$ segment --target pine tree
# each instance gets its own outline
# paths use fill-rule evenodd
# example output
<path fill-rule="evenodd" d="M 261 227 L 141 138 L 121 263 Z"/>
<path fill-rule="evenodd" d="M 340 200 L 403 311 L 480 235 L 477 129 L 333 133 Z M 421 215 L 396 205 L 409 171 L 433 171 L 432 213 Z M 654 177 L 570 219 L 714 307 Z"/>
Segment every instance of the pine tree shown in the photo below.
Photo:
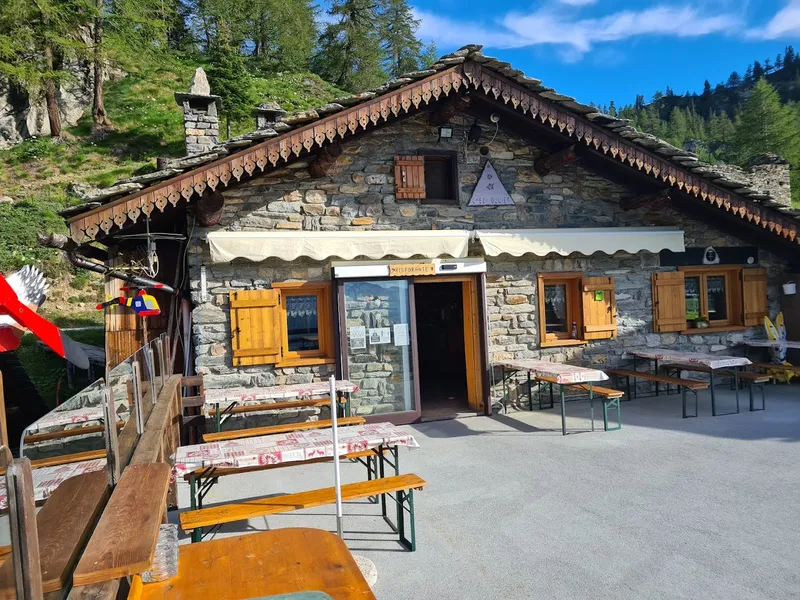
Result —
<path fill-rule="evenodd" d="M 674 146 L 682 147 L 685 141 L 689 136 L 689 125 L 686 113 L 679 107 L 674 107 L 671 112 L 667 128 L 668 134 L 668 139 Z"/>
<path fill-rule="evenodd" d="M 753 66 L 754 65 L 749 65 L 747 69 L 745 74 L 744 81 L 746 84 L 750 84 L 754 81 L 753 76 L 754 71 Z"/>
<path fill-rule="evenodd" d="M 734 71 L 730 75 L 727 81 L 726 86 L 729 88 L 738 88 L 742 84 L 742 80 L 738 72 Z"/>
<path fill-rule="evenodd" d="M 225 119 L 226 123 L 227 137 L 230 138 L 231 124 L 248 118 L 256 101 L 252 83 L 252 79 L 246 67 L 246 59 L 228 44 L 222 43 L 210 49 L 207 74 L 212 93 L 221 97 L 221 114 Z"/>
<path fill-rule="evenodd" d="M 793 46 L 790 45 L 785 48 L 784 55 L 784 67 L 792 67 L 797 59 Z"/>
<path fill-rule="evenodd" d="M 754 61 L 752 75 L 753 80 L 757 81 L 761 79 L 764 75 L 765 71 L 759 61 Z"/>
<path fill-rule="evenodd" d="M 712 143 L 724 146 L 728 144 L 732 138 L 735 128 L 733 123 L 726 113 L 721 113 L 717 112 L 712 115 L 709 124 L 709 139 Z"/>
<path fill-rule="evenodd" d="M 328 11 L 333 21 L 327 24 L 318 42 L 318 51 L 312 61 L 312 68 L 322 77 L 340 87 L 352 91 L 359 91 L 373 87 L 385 80 L 386 76 L 381 67 L 384 57 L 381 49 L 380 30 L 381 21 L 377 2 L 373 0 L 335 0 Z"/>
<path fill-rule="evenodd" d="M 617 110 L 615 104 L 615 103 L 612 99 L 609 104 L 608 110 L 608 114 L 611 116 L 617 116 Z"/>
<path fill-rule="evenodd" d="M 439 53 L 434 41 L 430 41 L 426 46 L 420 58 L 419 65 L 419 69 L 428 69 L 439 60 Z"/>
<path fill-rule="evenodd" d="M 422 42 L 417 39 L 415 35 L 421 21 L 414 18 L 407 0 L 384 0 L 381 32 L 382 48 L 386 55 L 385 70 L 390 76 L 395 77 L 418 69 L 422 52 Z"/>
<path fill-rule="evenodd" d="M 778 53 L 775 60 L 775 69 L 777 70 L 781 70 L 784 66 L 783 62 L 783 58 L 781 53 Z"/>
<path fill-rule="evenodd" d="M 800 159 L 800 127 L 792 110 L 787 106 L 782 105 L 777 91 L 767 80 L 762 78 L 755 83 L 750 97 L 744 106 L 731 143 L 731 150 L 734 157 L 741 165 L 754 156 L 768 152 L 777 154 L 794 163 Z"/>

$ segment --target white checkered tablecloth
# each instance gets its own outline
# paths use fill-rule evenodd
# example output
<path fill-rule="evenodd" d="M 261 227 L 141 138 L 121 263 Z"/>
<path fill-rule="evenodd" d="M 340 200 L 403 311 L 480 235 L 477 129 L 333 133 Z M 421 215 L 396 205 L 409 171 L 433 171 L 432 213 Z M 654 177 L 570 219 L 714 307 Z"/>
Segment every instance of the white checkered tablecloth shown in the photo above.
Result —
<path fill-rule="evenodd" d="M 173 475 L 177 478 L 197 469 L 205 467 L 218 467 L 241 468 L 310 460 L 334 455 L 331 428 L 301 431 L 180 447 L 171 458 L 173 465 Z M 363 425 L 340 427 L 338 431 L 339 439 L 338 455 L 375 448 L 382 445 L 415 448 L 420 447 L 412 435 L 390 423 L 369 423 Z"/>

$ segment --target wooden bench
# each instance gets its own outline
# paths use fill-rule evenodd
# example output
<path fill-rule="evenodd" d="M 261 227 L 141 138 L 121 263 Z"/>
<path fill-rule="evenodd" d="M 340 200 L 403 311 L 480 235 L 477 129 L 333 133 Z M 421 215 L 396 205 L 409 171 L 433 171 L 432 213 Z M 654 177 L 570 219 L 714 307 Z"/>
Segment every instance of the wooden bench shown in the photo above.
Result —
<path fill-rule="evenodd" d="M 102 433 L 105 429 L 104 425 L 97 425 L 78 428 L 74 428 L 42 433 L 29 434 L 24 437 L 24 444 L 31 444 L 44 441 L 59 439 L 89 434 Z M 124 426 L 125 421 L 117 421 L 117 429 L 120 430 Z"/>
<path fill-rule="evenodd" d="M 713 400 L 713 380 L 714 376 L 719 376 L 727 378 L 731 378 L 732 388 L 734 384 L 742 388 L 746 382 L 748 388 L 749 396 L 749 407 L 751 412 L 756 411 L 765 410 L 765 396 L 764 385 L 774 378 L 768 374 L 750 372 L 739 369 L 721 369 L 713 370 L 709 367 L 701 365 L 665 364 L 660 367 L 666 372 L 673 370 L 679 375 L 680 371 L 696 372 L 709 374 Z M 757 409 L 754 407 L 753 386 L 757 385 L 760 389 L 762 397 L 762 407 Z M 739 413 L 738 392 L 737 393 L 737 408 L 736 413 Z"/>
<path fill-rule="evenodd" d="M 167 507 L 166 502 L 171 470 L 165 462 L 128 466 L 122 474 L 73 574 L 73 585 L 78 586 L 103 582 L 144 572 L 151 568 L 160 525 L 165 519 Z"/>
<path fill-rule="evenodd" d="M 46 598 L 50 592 L 59 597 L 64 593 L 54 594 L 68 586 L 71 574 L 85 543 L 102 511 L 110 491 L 107 474 L 105 470 L 76 476 L 65 481 L 54 491 L 37 515 L 36 526 L 38 530 L 43 588 Z M 13 566 L 8 545 L 8 555 L 0 567 L 0 600 L 16 598 Z"/>
<path fill-rule="evenodd" d="M 751 367 L 767 372 L 765 373 L 773 372 L 773 383 L 777 383 L 778 375 L 782 375 L 788 383 L 789 379 L 786 375 L 791 375 L 800 377 L 800 366 L 792 365 L 787 365 L 772 363 L 752 363 Z"/>
<path fill-rule="evenodd" d="M 210 411 L 210 415 L 215 417 L 217 432 L 221 432 L 222 424 L 228 420 L 232 414 L 237 414 L 255 412 L 264 412 L 276 410 L 283 410 L 330 406 L 331 402 L 329 398 L 319 398 L 304 400 L 297 400 L 281 402 L 271 402 L 255 404 L 239 404 L 233 403 L 224 409 L 219 407 Z M 343 396 L 337 399 L 337 405 L 341 405 L 344 409 L 343 414 L 347 412 L 347 401 Z"/>
<path fill-rule="evenodd" d="M 681 390 L 682 404 L 682 418 L 697 417 L 698 413 L 698 404 L 697 391 L 709 388 L 709 384 L 705 382 L 679 378 L 628 369 L 610 369 L 605 372 L 616 377 L 614 378 L 624 377 L 626 380 L 626 394 L 628 402 L 632 399 L 630 382 L 631 378 L 644 380 L 669 385 L 675 385 Z M 687 415 L 686 396 L 687 390 L 693 392 L 695 399 L 695 415 Z"/>
<path fill-rule="evenodd" d="M 213 507 L 187 511 L 181 514 L 179 518 L 182 529 L 189 531 L 255 518 L 332 504 L 336 502 L 335 487 L 321 489 L 226 504 Z M 405 474 L 341 486 L 341 501 L 351 501 L 376 496 L 398 495 L 393 499 L 397 504 L 397 522 L 396 527 L 387 517 L 384 504 L 383 516 L 399 535 L 401 543 L 411 551 L 415 550 L 415 535 L 413 491 L 422 489 L 427 483 L 416 474 Z M 408 510 L 410 525 L 410 539 L 405 538 L 405 527 L 404 510 Z"/>
<path fill-rule="evenodd" d="M 621 419 L 620 398 L 624 396 L 624 392 L 617 390 L 587 383 L 581 384 L 571 384 L 570 387 L 582 390 L 590 393 L 591 427 L 593 432 L 595 428 L 594 419 L 594 401 L 596 398 L 602 401 L 603 407 L 604 431 L 613 431 L 621 429 Z M 609 428 L 608 421 L 608 412 L 610 408 L 616 408 L 618 423 L 616 427 Z M 535 378 L 538 381 L 550 384 L 551 396 L 552 394 L 552 385 L 559 385 L 557 378 L 543 375 Z"/>
<path fill-rule="evenodd" d="M 327 428 L 332 427 L 332 420 L 319 420 L 299 423 L 243 429 L 204 434 L 203 439 L 205 443 L 231 440 L 257 436 L 277 434 L 303 430 Z M 345 417 L 337 419 L 338 426 L 360 425 L 366 423 L 365 417 Z"/>

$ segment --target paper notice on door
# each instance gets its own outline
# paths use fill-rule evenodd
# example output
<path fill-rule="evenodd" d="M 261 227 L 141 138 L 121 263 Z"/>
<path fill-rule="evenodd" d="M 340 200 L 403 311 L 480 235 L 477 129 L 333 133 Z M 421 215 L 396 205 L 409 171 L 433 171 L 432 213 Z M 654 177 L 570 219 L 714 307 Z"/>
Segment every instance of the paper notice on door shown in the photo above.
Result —
<path fill-rule="evenodd" d="M 394 324 L 394 342 L 395 346 L 408 346 L 410 342 L 409 341 L 409 325 L 406 323 L 401 323 L 399 324 Z"/>
<path fill-rule="evenodd" d="M 356 350 L 357 349 L 365 349 L 367 345 L 366 342 L 366 327 L 360 326 L 349 328 L 349 339 L 350 349 Z"/>
<path fill-rule="evenodd" d="M 391 329 L 387 327 L 380 328 L 371 328 L 369 331 L 369 342 L 371 345 L 382 344 L 387 344 L 391 343 Z"/>

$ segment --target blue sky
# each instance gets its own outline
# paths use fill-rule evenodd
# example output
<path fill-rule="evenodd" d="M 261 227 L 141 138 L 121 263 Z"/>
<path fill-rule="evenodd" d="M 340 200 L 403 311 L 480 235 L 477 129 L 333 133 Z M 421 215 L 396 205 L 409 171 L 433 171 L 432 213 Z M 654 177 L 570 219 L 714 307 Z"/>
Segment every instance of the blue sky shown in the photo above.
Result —
<path fill-rule="evenodd" d="M 772 60 L 790 43 L 800 52 L 800 0 L 502 0 L 491 2 L 484 0 L 411 0 L 414 10 L 421 23 L 418 34 L 422 39 L 435 41 L 441 55 L 468 43 L 482 43 L 485 53 L 510 62 L 530 76 L 543 79 L 545 85 L 586 102 L 606 103 L 612 99 L 619 106 L 633 102 L 637 93 L 643 93 L 648 102 L 653 93 L 670 85 L 676 93 L 701 90 L 706 78 L 714 85 L 726 80 L 734 69 L 742 75 L 753 60 Z"/>

